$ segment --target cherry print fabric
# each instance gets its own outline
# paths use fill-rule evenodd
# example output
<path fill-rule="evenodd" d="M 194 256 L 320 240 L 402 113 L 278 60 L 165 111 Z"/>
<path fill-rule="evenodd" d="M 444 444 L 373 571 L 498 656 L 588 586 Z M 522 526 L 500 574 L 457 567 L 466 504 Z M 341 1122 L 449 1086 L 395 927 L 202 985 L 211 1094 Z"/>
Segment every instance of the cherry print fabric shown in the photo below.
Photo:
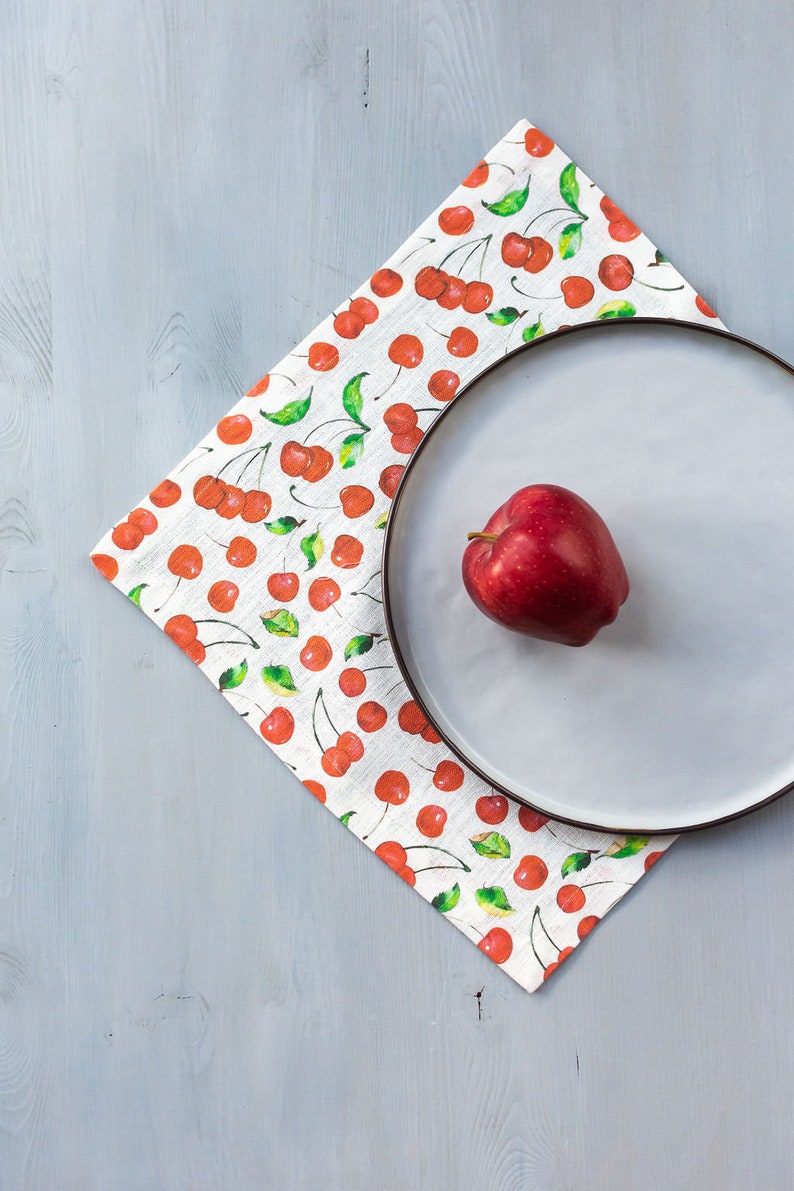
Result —
<path fill-rule="evenodd" d="M 408 694 L 388 644 L 380 596 L 381 547 L 390 501 L 408 458 L 433 420 L 462 385 L 514 348 L 569 323 L 642 315 L 718 322 L 709 307 L 630 219 L 542 131 L 520 121 L 381 268 L 236 404 L 183 461 L 100 540 L 91 558 L 101 573 L 125 594 L 199 666 L 219 692 L 339 821 L 522 986 L 531 991 L 543 982 L 665 851 L 675 837 L 614 836 L 559 824 L 503 798 L 451 757 Z"/>

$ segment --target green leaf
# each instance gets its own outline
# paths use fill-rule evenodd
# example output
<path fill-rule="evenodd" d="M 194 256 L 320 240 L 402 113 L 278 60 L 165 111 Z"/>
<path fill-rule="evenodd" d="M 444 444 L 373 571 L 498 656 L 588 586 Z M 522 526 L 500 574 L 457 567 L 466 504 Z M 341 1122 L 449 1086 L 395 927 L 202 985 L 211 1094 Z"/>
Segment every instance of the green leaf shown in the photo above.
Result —
<path fill-rule="evenodd" d="M 310 407 L 312 392 L 311 388 L 306 398 L 294 400 L 283 406 L 280 410 L 270 413 L 260 409 L 260 414 L 270 422 L 280 426 L 292 425 L 303 419 Z"/>
<path fill-rule="evenodd" d="M 291 516 L 282 517 L 270 522 L 264 522 L 264 528 L 274 535 L 285 535 L 290 533 L 303 522 Z"/>
<path fill-rule="evenodd" d="M 669 263 L 668 259 L 664 256 L 660 250 L 656 249 L 655 254 L 655 264 L 660 265 Z"/>
<path fill-rule="evenodd" d="M 262 671 L 262 678 L 267 687 L 277 695 L 285 697 L 292 696 L 298 693 L 289 668 L 282 665 L 265 667 Z"/>
<path fill-rule="evenodd" d="M 460 898 L 460 886 L 456 882 L 451 889 L 438 894 L 432 900 L 431 905 L 442 913 L 445 913 L 453 909 L 457 904 Z"/>
<path fill-rule="evenodd" d="M 588 867 L 591 862 L 591 856 L 589 852 L 576 852 L 569 855 L 563 862 L 561 868 L 561 875 L 565 877 L 572 873 L 578 872 Z"/>
<path fill-rule="evenodd" d="M 475 897 L 478 904 L 488 914 L 495 917 L 504 917 L 514 912 L 514 908 L 510 904 L 503 888 L 496 886 L 482 888 L 475 891 Z"/>
<path fill-rule="evenodd" d="M 545 333 L 541 321 L 525 328 L 522 333 L 522 338 L 524 342 L 529 342 Z"/>
<path fill-rule="evenodd" d="M 380 515 L 374 524 L 374 528 L 385 529 L 386 524 L 388 519 L 388 511 Z"/>
<path fill-rule="evenodd" d="M 278 637 L 297 637 L 299 633 L 299 626 L 297 618 L 289 610 L 281 608 L 261 615 L 260 618 L 267 632 Z"/>
<path fill-rule="evenodd" d="M 481 833 L 471 837 L 470 841 L 474 849 L 479 855 L 489 858 L 497 858 L 506 859 L 510 857 L 511 853 L 510 843 L 505 836 L 494 831 Z"/>
<path fill-rule="evenodd" d="M 576 177 L 576 165 L 571 161 L 563 170 L 560 176 L 559 188 L 562 199 L 575 211 L 581 215 L 578 204 L 580 193 L 578 181 Z"/>
<path fill-rule="evenodd" d="M 354 809 L 350 811 L 346 812 L 340 816 L 340 822 L 345 825 L 349 825 L 350 819 L 357 813 Z"/>
<path fill-rule="evenodd" d="M 507 307 L 494 312 L 486 312 L 486 317 L 494 324 L 500 326 L 510 325 L 514 322 L 521 316 L 519 311 L 514 307 Z"/>
<path fill-rule="evenodd" d="M 636 313 L 636 308 L 630 303 L 624 300 L 613 300 L 600 307 L 596 314 L 596 319 L 607 319 L 625 317 L 633 317 Z"/>
<path fill-rule="evenodd" d="M 374 635 L 370 634 L 363 634 L 355 637 L 349 642 L 344 651 L 344 657 L 346 661 L 353 657 L 360 656 L 370 651 L 374 644 Z"/>
<path fill-rule="evenodd" d="M 247 660 L 244 660 L 241 664 L 231 667 L 223 672 L 218 681 L 219 689 L 222 691 L 235 689 L 240 686 L 247 676 L 248 670 Z"/>
<path fill-rule="evenodd" d="M 133 588 L 128 594 L 128 597 L 136 606 L 141 607 L 141 592 L 149 585 L 146 583 L 141 583 Z"/>
<path fill-rule="evenodd" d="M 317 563 L 324 553 L 324 542 L 319 530 L 302 538 L 300 545 L 300 549 L 307 559 L 308 563 L 308 569 L 311 570 Z"/>
<path fill-rule="evenodd" d="M 559 251 L 562 259 L 569 259 L 574 257 L 581 247 L 582 243 L 582 226 L 581 221 L 567 225 L 560 234 L 559 241 Z"/>
<path fill-rule="evenodd" d="M 355 465 L 362 457 L 364 446 L 364 433 L 354 433 L 347 436 L 342 442 L 339 453 L 339 458 L 340 464 L 343 469 L 349 468 Z"/>
<path fill-rule="evenodd" d="M 644 848 L 649 843 L 649 837 L 635 836 L 628 836 L 623 847 L 611 854 L 613 859 L 617 859 L 630 857 L 636 854 Z"/>
<path fill-rule="evenodd" d="M 361 417 L 363 402 L 361 391 L 361 380 L 369 374 L 367 372 L 363 372 L 350 379 L 344 387 L 342 400 L 344 409 L 350 417 L 364 427 Z"/>
<path fill-rule="evenodd" d="M 482 205 L 493 214 L 506 217 L 513 215 L 521 211 L 527 201 L 529 190 L 529 181 L 524 189 L 508 192 L 502 199 L 492 203 L 488 203 L 483 200 Z"/>

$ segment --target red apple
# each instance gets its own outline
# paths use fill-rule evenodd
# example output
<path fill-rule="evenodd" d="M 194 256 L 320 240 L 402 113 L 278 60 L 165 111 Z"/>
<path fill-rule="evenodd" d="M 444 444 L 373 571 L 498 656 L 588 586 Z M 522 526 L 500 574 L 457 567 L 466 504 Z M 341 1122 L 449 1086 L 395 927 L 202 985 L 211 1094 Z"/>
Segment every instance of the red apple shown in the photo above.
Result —
<path fill-rule="evenodd" d="M 491 516 L 482 532 L 468 534 L 470 541 L 463 555 L 462 574 L 467 593 L 486 616 L 509 629 L 541 639 L 573 646 L 583 646 L 592 640 L 601 628 L 613 622 L 630 589 L 625 567 L 608 528 L 597 512 L 585 500 L 561 486 L 536 484 L 518 490 Z"/>

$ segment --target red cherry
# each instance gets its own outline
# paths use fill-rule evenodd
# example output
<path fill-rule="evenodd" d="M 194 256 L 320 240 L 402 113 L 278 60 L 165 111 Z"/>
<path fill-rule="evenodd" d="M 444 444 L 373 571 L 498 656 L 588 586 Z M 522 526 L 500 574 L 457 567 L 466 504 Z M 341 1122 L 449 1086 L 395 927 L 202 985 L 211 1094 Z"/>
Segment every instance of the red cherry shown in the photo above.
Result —
<path fill-rule="evenodd" d="M 185 647 L 183 651 L 195 664 L 200 664 L 205 660 L 206 654 L 205 647 L 200 640 L 195 640 Z"/>
<path fill-rule="evenodd" d="M 164 479 L 159 485 L 150 492 L 149 499 L 156 507 L 161 508 L 169 507 L 180 500 L 182 494 L 180 485 L 168 479 Z"/>
<path fill-rule="evenodd" d="M 243 507 L 241 514 L 242 520 L 250 524 L 259 522 L 265 519 L 268 515 L 272 506 L 271 496 L 266 492 L 259 490 L 250 490 L 245 495 Z"/>
<path fill-rule="evenodd" d="M 169 618 L 164 627 L 164 633 L 177 644 L 182 650 L 197 639 L 198 628 L 194 620 L 186 614 L 179 614 Z"/>
<path fill-rule="evenodd" d="M 476 352 L 479 340 L 476 334 L 468 328 L 460 326 L 453 329 L 447 340 L 447 350 L 451 355 L 462 358 L 468 357 Z"/>
<path fill-rule="evenodd" d="M 625 218 L 621 220 L 608 223 L 608 231 L 611 238 L 618 242 L 625 243 L 631 241 L 641 234 L 638 226 L 628 219 Z"/>
<path fill-rule="evenodd" d="M 103 554 L 95 554 L 91 556 L 91 560 L 97 569 L 107 580 L 112 581 L 118 575 L 118 563 L 113 557 Z"/>
<path fill-rule="evenodd" d="M 311 449 L 293 440 L 289 440 L 283 445 L 280 455 L 280 466 L 283 473 L 294 478 L 299 477 L 311 461 L 312 456 Z"/>
<path fill-rule="evenodd" d="M 410 792 L 410 786 L 409 781 L 405 774 L 400 771 L 392 770 L 387 770 L 379 776 L 375 784 L 375 795 L 379 800 L 392 805 L 402 805 L 407 799 Z"/>
<path fill-rule="evenodd" d="M 447 812 L 440 806 L 431 804 L 421 808 L 416 817 L 416 825 L 421 834 L 429 838 L 437 838 L 442 835 L 447 819 Z"/>
<path fill-rule="evenodd" d="M 210 605 L 214 610 L 224 613 L 230 612 L 234 607 L 239 595 L 239 588 L 231 580 L 219 580 L 210 587 L 207 598 Z"/>
<path fill-rule="evenodd" d="M 548 821 L 548 817 L 528 807 L 522 805 L 519 809 L 518 814 L 519 822 L 522 828 L 529 832 L 535 832 L 545 825 Z"/>
<path fill-rule="evenodd" d="M 233 414 L 225 417 L 217 424 L 216 431 L 219 439 L 227 445 L 240 445 L 250 438 L 253 428 L 251 420 L 244 414 Z"/>
<path fill-rule="evenodd" d="M 310 460 L 301 473 L 303 479 L 312 483 L 318 482 L 328 474 L 333 466 L 333 457 L 327 449 L 318 445 L 309 448 L 310 454 Z"/>
<path fill-rule="evenodd" d="M 703 298 L 699 294 L 695 300 L 696 308 L 705 316 L 711 318 L 716 318 L 717 316 L 713 310 Z"/>
<path fill-rule="evenodd" d="M 444 792 L 451 792 L 460 788 L 464 782 L 465 776 L 464 770 L 457 762 L 450 760 L 444 760 L 437 765 L 433 778 L 433 783 L 436 788 Z"/>
<path fill-rule="evenodd" d="M 433 373 L 428 382 L 427 388 L 433 398 L 439 401 L 446 402 L 454 397 L 460 385 L 460 376 L 451 370 L 440 370 Z"/>
<path fill-rule="evenodd" d="M 331 562 L 341 569 L 352 569 L 358 566 L 363 555 L 364 549 L 363 544 L 357 539 L 349 535 L 342 534 L 336 538 L 331 550 Z"/>
<path fill-rule="evenodd" d="M 332 746 L 323 753 L 321 760 L 321 767 L 329 776 L 338 777 L 343 776 L 349 768 L 352 760 L 346 750 L 337 746 Z"/>
<path fill-rule="evenodd" d="M 381 843 L 375 850 L 375 854 L 385 862 L 393 870 L 398 871 L 406 865 L 407 859 L 407 853 L 404 848 L 398 841 L 389 840 Z"/>
<path fill-rule="evenodd" d="M 201 572 L 203 565 L 203 559 L 199 550 L 194 546 L 187 544 L 181 544 L 174 549 L 168 559 L 168 568 L 174 575 L 187 580 L 195 579 Z"/>
<path fill-rule="evenodd" d="M 379 311 L 377 305 L 369 299 L 362 296 L 354 298 L 350 303 L 349 309 L 361 317 L 366 325 L 370 325 L 376 321 L 379 315 Z"/>
<path fill-rule="evenodd" d="M 356 717 L 358 726 L 365 732 L 370 733 L 380 730 L 387 721 L 387 710 L 380 704 L 374 701 L 369 701 L 360 705 Z"/>
<path fill-rule="evenodd" d="M 193 497 L 195 504 L 204 509 L 215 509 L 225 494 L 226 488 L 224 481 L 216 477 L 206 475 L 199 478 L 193 486 Z"/>
<path fill-rule="evenodd" d="M 391 440 L 391 444 L 395 452 L 408 455 L 414 451 L 423 437 L 423 431 L 417 427 L 412 430 L 404 433 L 392 435 Z"/>
<path fill-rule="evenodd" d="M 428 300 L 435 300 L 443 294 L 447 285 L 447 275 L 434 266 L 425 266 L 415 275 L 414 286 L 417 295 Z"/>
<path fill-rule="evenodd" d="M 400 274 L 389 268 L 383 268 L 374 273 L 370 280 L 370 287 L 375 295 L 382 298 L 393 296 L 402 288 L 403 280 Z"/>
<path fill-rule="evenodd" d="M 324 342 L 317 342 L 310 345 L 308 353 L 308 366 L 314 370 L 323 372 L 332 370 L 339 363 L 339 351 L 335 346 Z"/>
<path fill-rule="evenodd" d="M 340 500 L 343 512 L 346 517 L 353 519 L 363 516 L 374 506 L 374 495 L 368 488 L 358 485 L 349 485 L 340 490 Z"/>
<path fill-rule="evenodd" d="M 324 611 L 340 599 L 341 590 L 336 581 L 329 577 L 319 577 L 311 583 L 308 593 L 308 600 L 311 607 L 318 612 Z"/>
<path fill-rule="evenodd" d="M 401 334 L 392 341 L 388 351 L 389 359 L 396 365 L 410 369 L 417 367 L 422 361 L 424 350 L 420 338 L 410 334 Z"/>
<path fill-rule="evenodd" d="M 125 521 L 118 524 L 114 529 L 111 535 L 112 542 L 121 550 L 133 550 L 137 548 L 144 539 L 144 532 L 140 525 Z"/>
<path fill-rule="evenodd" d="M 548 965 L 544 972 L 544 981 L 548 978 L 573 951 L 575 949 L 571 946 L 569 946 L 560 951 L 557 960 Z"/>
<path fill-rule="evenodd" d="M 383 415 L 384 425 L 394 434 L 399 434 L 407 432 L 415 428 L 419 419 L 415 411 L 409 404 L 401 402 L 393 404 L 386 409 Z"/>
<path fill-rule="evenodd" d="M 515 232 L 509 232 L 504 237 L 501 246 L 501 254 L 503 262 L 514 269 L 523 267 L 528 257 L 530 249 L 529 240 Z"/>
<path fill-rule="evenodd" d="M 633 263 L 627 257 L 617 254 L 612 254 L 603 258 L 599 264 L 598 275 L 601 282 L 606 288 L 615 291 L 626 289 L 631 283 L 634 273 Z"/>
<path fill-rule="evenodd" d="M 326 792 L 322 784 L 312 779 L 307 779 L 302 782 L 306 788 L 322 803 L 326 803 Z"/>
<path fill-rule="evenodd" d="M 427 725 L 427 719 L 416 701 L 411 699 L 402 704 L 398 713 L 398 724 L 403 731 L 409 734 L 416 735 L 420 734 Z"/>
<path fill-rule="evenodd" d="M 536 128 L 529 128 L 525 134 L 525 146 L 527 153 L 534 157 L 543 157 L 549 154 L 554 148 L 554 142 Z"/>
<path fill-rule="evenodd" d="M 265 374 L 265 376 L 252 387 L 246 394 L 247 397 L 254 397 L 259 396 L 265 393 L 269 387 L 270 379 L 269 374 Z"/>
<path fill-rule="evenodd" d="M 337 747 L 344 749 L 349 755 L 352 762 L 357 762 L 363 757 L 365 749 L 363 743 L 358 735 L 350 731 L 346 731 L 339 736 L 337 742 Z"/>
<path fill-rule="evenodd" d="M 474 214 L 469 207 L 462 205 L 443 209 L 438 216 L 438 223 L 440 228 L 445 234 L 455 236 L 463 235 L 470 231 L 474 223 Z"/>
<path fill-rule="evenodd" d="M 664 853 L 660 851 L 654 851 L 647 855 L 644 862 L 644 871 L 648 871 L 661 857 Z"/>
<path fill-rule="evenodd" d="M 355 667 L 350 667 L 345 669 L 340 673 L 338 682 L 341 691 L 348 697 L 356 697 L 364 692 L 367 684 L 366 675 L 359 669 Z"/>
<path fill-rule="evenodd" d="M 514 883 L 525 890 L 536 890 L 544 884 L 548 877 L 548 868 L 545 862 L 539 856 L 528 855 L 521 858 L 513 874 Z"/>
<path fill-rule="evenodd" d="M 463 309 L 468 313 L 475 314 L 484 312 L 491 304 L 493 300 L 493 290 L 490 284 L 480 281 L 473 281 L 468 283 L 467 291 L 462 304 Z"/>
<path fill-rule="evenodd" d="M 605 195 L 604 195 L 600 201 L 599 207 L 609 222 L 621 221 L 625 219 L 624 212 Z"/>
<path fill-rule="evenodd" d="M 340 312 L 335 318 L 333 324 L 334 329 L 339 336 L 346 339 L 352 339 L 357 338 L 363 330 L 365 325 L 365 321 L 361 315 L 353 311 L 349 310 Z"/>
<path fill-rule="evenodd" d="M 390 465 L 381 472 L 378 483 L 379 488 L 387 498 L 392 499 L 399 483 L 401 477 L 405 469 L 404 465 Z"/>
<path fill-rule="evenodd" d="M 226 552 L 226 558 L 230 565 L 239 568 L 244 568 L 252 565 L 257 556 L 257 549 L 254 543 L 246 537 L 236 536 L 231 541 Z"/>
<path fill-rule="evenodd" d="M 513 949 L 513 941 L 509 932 L 502 927 L 494 927 L 478 942 L 478 946 L 494 963 L 503 964 L 510 956 Z"/>
<path fill-rule="evenodd" d="M 420 734 L 422 739 L 431 744 L 437 744 L 441 742 L 441 738 L 432 726 L 429 723 L 424 730 Z"/>
<path fill-rule="evenodd" d="M 415 887 L 416 883 L 416 874 L 410 866 L 404 865 L 396 874 L 412 887 Z"/>
<path fill-rule="evenodd" d="M 470 173 L 463 181 L 462 185 L 468 188 L 475 188 L 481 186 L 487 181 L 489 173 L 489 166 L 483 159 Z"/>
<path fill-rule="evenodd" d="M 291 602 L 299 590 L 299 579 L 297 574 L 291 572 L 273 573 L 268 577 L 266 587 L 273 599 L 281 603 Z"/>
<path fill-rule="evenodd" d="M 489 825 L 496 825 L 504 821 L 508 813 L 508 801 L 504 796 L 495 794 L 480 797 L 475 804 L 475 812 L 481 821 Z"/>
<path fill-rule="evenodd" d="M 231 520 L 240 515 L 244 507 L 245 501 L 245 493 L 243 489 L 237 486 L 231 486 L 227 485 L 224 494 L 216 507 L 216 511 L 217 515 L 225 519 Z"/>
<path fill-rule="evenodd" d="M 580 940 L 584 939 L 600 921 L 599 917 L 595 915 L 590 915 L 582 918 L 577 925 L 577 935 Z"/>
<path fill-rule="evenodd" d="M 295 724 L 293 715 L 289 710 L 281 706 L 277 706 L 262 721 L 260 725 L 260 732 L 264 739 L 272 744 L 279 745 L 288 742 L 293 735 Z"/>
<path fill-rule="evenodd" d="M 580 308 L 591 301 L 595 292 L 593 285 L 587 278 L 579 276 L 565 277 L 560 284 L 561 290 L 567 307 L 574 309 Z"/>
<path fill-rule="evenodd" d="M 437 300 L 439 306 L 444 309 L 449 310 L 455 309 L 463 304 L 467 293 L 467 283 L 457 276 L 448 276 L 447 285 L 445 291 L 441 294 Z"/>
<path fill-rule="evenodd" d="M 528 255 L 523 267 L 529 274 L 537 274 L 547 267 L 553 258 L 554 252 L 552 245 L 546 240 L 541 237 L 533 236 L 528 241 Z"/>
<path fill-rule="evenodd" d="M 332 657 L 332 649 L 325 637 L 314 635 L 309 637 L 300 653 L 300 660 L 303 666 L 310 671 L 317 672 L 326 668 Z"/>
<path fill-rule="evenodd" d="M 575 885 L 569 884 L 561 886 L 557 893 L 556 900 L 559 907 L 564 913 L 574 913 L 579 911 L 585 904 L 586 896 L 583 890 Z"/>

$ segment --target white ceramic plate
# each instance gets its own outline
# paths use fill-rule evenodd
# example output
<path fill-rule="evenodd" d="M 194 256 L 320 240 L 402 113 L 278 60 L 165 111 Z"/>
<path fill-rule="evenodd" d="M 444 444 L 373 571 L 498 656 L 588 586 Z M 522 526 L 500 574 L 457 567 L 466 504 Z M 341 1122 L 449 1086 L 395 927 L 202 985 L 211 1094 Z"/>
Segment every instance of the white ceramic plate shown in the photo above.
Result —
<path fill-rule="evenodd" d="M 589 826 L 634 833 L 682 831 L 743 814 L 794 784 L 794 373 L 784 362 L 727 333 L 688 324 L 639 319 L 584 326 L 539 339 L 481 376 L 446 408 L 411 459 L 393 503 L 384 549 L 384 596 L 391 637 L 403 674 L 428 717 L 451 748 L 492 785 L 554 817 Z M 632 590 L 616 621 L 582 649 L 552 644 L 511 633 L 485 618 L 468 599 L 459 574 L 468 531 L 481 529 L 492 512 L 520 487 L 536 482 L 560 484 L 583 496 L 606 520 L 628 569 Z"/>

